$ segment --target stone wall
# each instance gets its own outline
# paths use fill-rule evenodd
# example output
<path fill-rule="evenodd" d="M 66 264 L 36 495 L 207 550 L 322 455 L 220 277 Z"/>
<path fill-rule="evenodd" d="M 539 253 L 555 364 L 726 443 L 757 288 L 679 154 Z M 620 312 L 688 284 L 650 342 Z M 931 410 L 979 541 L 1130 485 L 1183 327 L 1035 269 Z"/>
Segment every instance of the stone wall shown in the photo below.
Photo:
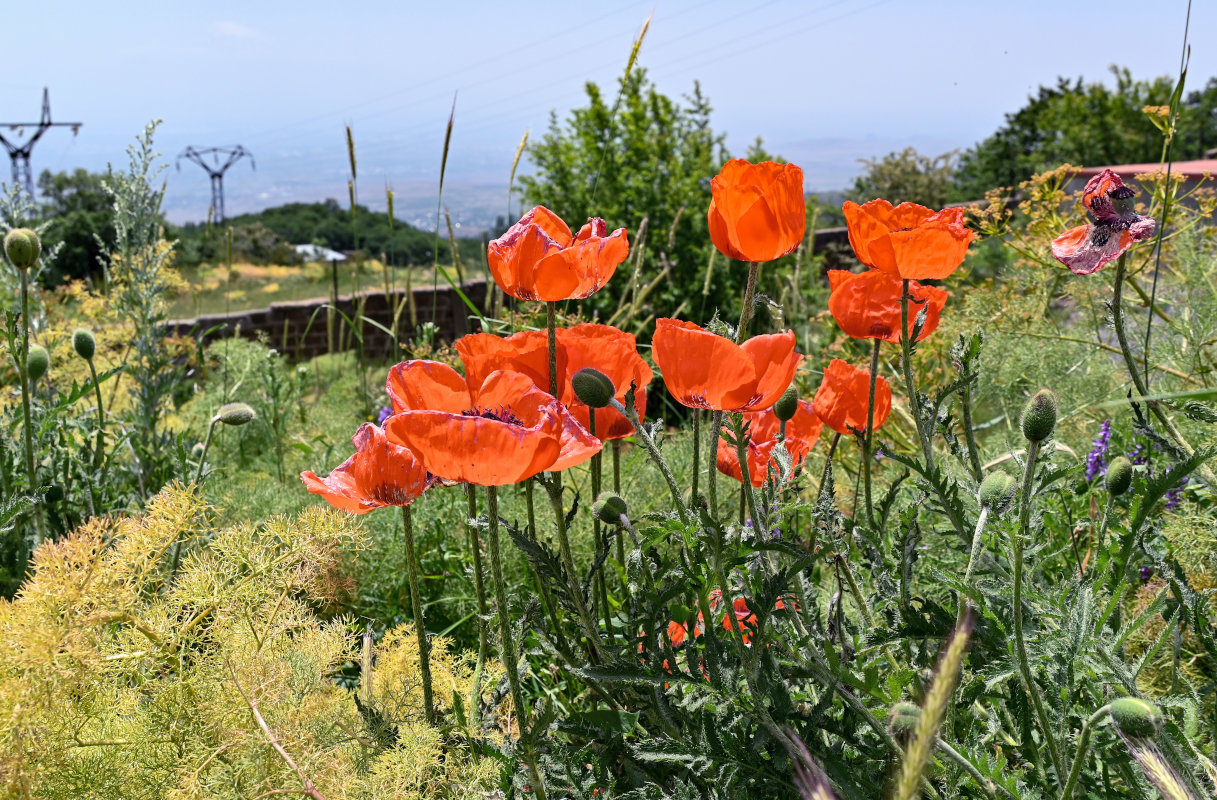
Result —
<path fill-rule="evenodd" d="M 330 344 L 328 297 L 297 301 L 276 303 L 267 308 L 204 316 L 193 319 L 170 320 L 166 324 L 167 332 L 175 335 L 200 337 L 204 345 L 216 340 L 238 335 L 244 338 L 256 338 L 259 332 L 265 333 L 271 345 L 293 361 L 306 360 L 328 352 Z M 430 287 L 413 290 L 418 323 L 432 321 L 439 327 L 438 338 L 450 341 L 466 333 L 477 330 L 478 321 L 469 317 L 472 313 L 452 288 L 445 285 L 436 291 L 433 310 L 433 294 Z M 356 295 L 339 296 L 336 307 L 353 321 L 359 313 L 391 330 L 395 308 L 404 297 L 404 290 L 386 295 L 383 290 L 369 290 Z M 394 358 L 393 343 L 387 332 L 365 321 L 362 330 L 364 352 L 370 356 Z M 334 350 L 355 349 L 355 340 L 341 316 L 334 314 Z M 483 310 L 487 297 L 487 284 L 483 281 L 470 281 L 460 287 L 474 305 Z M 404 306 L 399 320 L 398 335 L 404 342 L 412 333 L 409 308 Z"/>

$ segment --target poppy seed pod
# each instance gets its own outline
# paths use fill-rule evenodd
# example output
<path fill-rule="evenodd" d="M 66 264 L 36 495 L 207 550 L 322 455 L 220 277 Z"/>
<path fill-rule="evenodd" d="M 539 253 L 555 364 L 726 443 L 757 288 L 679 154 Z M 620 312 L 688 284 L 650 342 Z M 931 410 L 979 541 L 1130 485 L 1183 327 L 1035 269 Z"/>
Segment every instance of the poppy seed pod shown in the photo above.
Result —
<path fill-rule="evenodd" d="M 36 232 L 27 228 L 17 228 L 9 231 L 4 238 L 4 249 L 9 260 L 18 270 L 27 270 L 35 264 L 40 256 L 41 246 L 40 240 Z"/>
<path fill-rule="evenodd" d="M 1128 491 L 1131 485 L 1133 474 L 1132 464 L 1128 458 L 1122 456 L 1114 459 L 1108 467 L 1105 478 L 1105 485 L 1107 490 L 1113 497 L 1122 495 Z"/>
<path fill-rule="evenodd" d="M 920 719 L 921 710 L 916 704 L 906 701 L 902 701 L 893 705 L 888 719 L 889 727 L 894 734 L 903 735 L 912 733 Z"/>
<path fill-rule="evenodd" d="M 1045 388 L 1036 392 L 1025 406 L 1021 416 L 1021 429 L 1025 438 L 1033 442 L 1039 442 L 1048 438 L 1054 430 L 1058 416 L 1058 398 L 1052 390 Z"/>
<path fill-rule="evenodd" d="M 32 381 L 36 381 L 46 374 L 49 368 L 49 354 L 46 348 L 38 344 L 32 344 L 29 348 L 27 356 L 26 370 L 28 378 Z"/>
<path fill-rule="evenodd" d="M 78 328 L 73 334 L 73 347 L 75 351 L 79 356 L 87 361 L 92 359 L 95 353 L 96 344 L 94 334 L 86 328 Z"/>
<path fill-rule="evenodd" d="M 797 388 L 792 384 L 775 403 L 773 407 L 773 412 L 779 421 L 786 422 L 794 417 L 799 408 L 799 394 Z"/>
<path fill-rule="evenodd" d="M 234 426 L 239 426 L 247 424 L 255 418 L 256 414 L 253 408 L 244 403 L 237 402 L 223 405 L 216 414 L 216 418 L 224 424 Z"/>
<path fill-rule="evenodd" d="M 614 492 L 606 491 L 601 494 L 592 506 L 593 515 L 602 522 L 611 525 L 620 525 L 622 516 L 628 514 L 628 508 L 626 503 L 620 495 Z"/>
<path fill-rule="evenodd" d="M 574 392 L 579 401 L 592 408 L 598 409 L 608 406 L 614 398 L 616 390 L 611 380 L 604 373 L 590 367 L 578 370 L 571 378 L 571 385 Z"/>
<path fill-rule="evenodd" d="M 979 491 L 980 504 L 998 513 L 1010 504 L 1017 489 L 1017 481 L 1006 472 L 998 470 L 988 474 L 981 484 Z"/>
<path fill-rule="evenodd" d="M 1139 737 L 1151 737 L 1159 730 L 1162 720 L 1161 713 L 1156 706 L 1138 698 L 1124 697 L 1112 702 L 1109 706 L 1110 714 L 1120 732 L 1126 736 Z"/>

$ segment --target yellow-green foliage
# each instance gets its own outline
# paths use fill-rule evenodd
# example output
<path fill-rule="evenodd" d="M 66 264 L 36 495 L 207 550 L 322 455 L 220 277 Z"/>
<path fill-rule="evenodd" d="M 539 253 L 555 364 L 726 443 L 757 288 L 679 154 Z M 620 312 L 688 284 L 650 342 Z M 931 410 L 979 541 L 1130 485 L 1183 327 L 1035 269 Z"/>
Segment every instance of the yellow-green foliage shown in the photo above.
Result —
<path fill-rule="evenodd" d="M 220 530 L 208 528 L 208 510 L 190 490 L 171 486 L 139 517 L 93 521 L 60 542 L 44 544 L 35 554 L 33 572 L 15 601 L 0 603 L 0 798 L 247 798 L 278 790 L 297 792 L 310 783 L 324 798 L 435 798 L 473 796 L 495 783 L 497 765 L 441 742 L 441 733 L 423 720 L 413 631 L 407 627 L 388 632 L 377 652 L 370 707 L 379 724 L 368 723 L 355 704 L 355 692 L 334 682 L 342 665 L 361 661 L 357 633 L 346 619 L 325 621 L 317 614 L 347 588 L 340 577 L 342 555 L 363 546 L 363 536 L 350 517 L 318 506 L 294 517 Z M 431 651 L 437 699 L 449 709 L 454 691 L 468 701 L 473 667 L 440 637 Z M 486 699 L 502 674 L 496 664 L 485 677 Z"/>

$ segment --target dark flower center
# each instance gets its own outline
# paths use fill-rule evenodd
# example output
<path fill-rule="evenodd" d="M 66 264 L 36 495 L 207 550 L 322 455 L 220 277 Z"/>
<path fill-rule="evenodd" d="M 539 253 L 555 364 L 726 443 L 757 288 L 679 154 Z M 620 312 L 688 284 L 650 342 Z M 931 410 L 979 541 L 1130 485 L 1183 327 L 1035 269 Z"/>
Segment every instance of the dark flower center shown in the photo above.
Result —
<path fill-rule="evenodd" d="M 523 427 L 524 423 L 521 419 L 514 414 L 510 408 L 504 405 L 501 405 L 495 408 L 483 408 L 475 407 L 461 412 L 463 416 L 472 417 L 476 417 L 504 422 L 513 425 Z"/>

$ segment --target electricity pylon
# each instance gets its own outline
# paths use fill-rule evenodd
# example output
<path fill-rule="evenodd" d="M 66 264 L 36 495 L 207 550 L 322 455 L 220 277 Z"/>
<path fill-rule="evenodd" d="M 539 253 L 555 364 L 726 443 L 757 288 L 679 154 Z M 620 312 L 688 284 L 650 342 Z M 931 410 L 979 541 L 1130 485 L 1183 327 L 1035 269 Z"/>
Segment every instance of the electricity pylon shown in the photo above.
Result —
<path fill-rule="evenodd" d="M 23 137 L 25 127 L 35 128 L 34 132 L 28 140 L 23 143 L 13 143 L 0 134 L 0 142 L 8 152 L 12 165 L 12 177 L 14 184 L 25 189 L 31 199 L 35 193 L 30 162 L 30 157 L 33 147 L 46 131 L 52 127 L 71 127 L 75 136 L 83 124 L 79 122 L 69 122 L 65 123 L 52 121 L 49 100 L 49 90 L 45 87 L 41 115 L 39 122 L 0 122 L 0 127 L 7 127 L 17 134 L 16 138 Z"/>
<path fill-rule="evenodd" d="M 211 217 L 212 223 L 220 223 L 224 218 L 223 176 L 226 170 L 243 157 L 249 158 L 252 168 L 257 170 L 252 154 L 240 145 L 229 147 L 197 148 L 189 145 L 177 158 L 176 165 L 180 172 L 180 160 L 185 158 L 201 166 L 209 175 L 212 189 Z M 210 155 L 210 164 L 206 159 Z"/>

